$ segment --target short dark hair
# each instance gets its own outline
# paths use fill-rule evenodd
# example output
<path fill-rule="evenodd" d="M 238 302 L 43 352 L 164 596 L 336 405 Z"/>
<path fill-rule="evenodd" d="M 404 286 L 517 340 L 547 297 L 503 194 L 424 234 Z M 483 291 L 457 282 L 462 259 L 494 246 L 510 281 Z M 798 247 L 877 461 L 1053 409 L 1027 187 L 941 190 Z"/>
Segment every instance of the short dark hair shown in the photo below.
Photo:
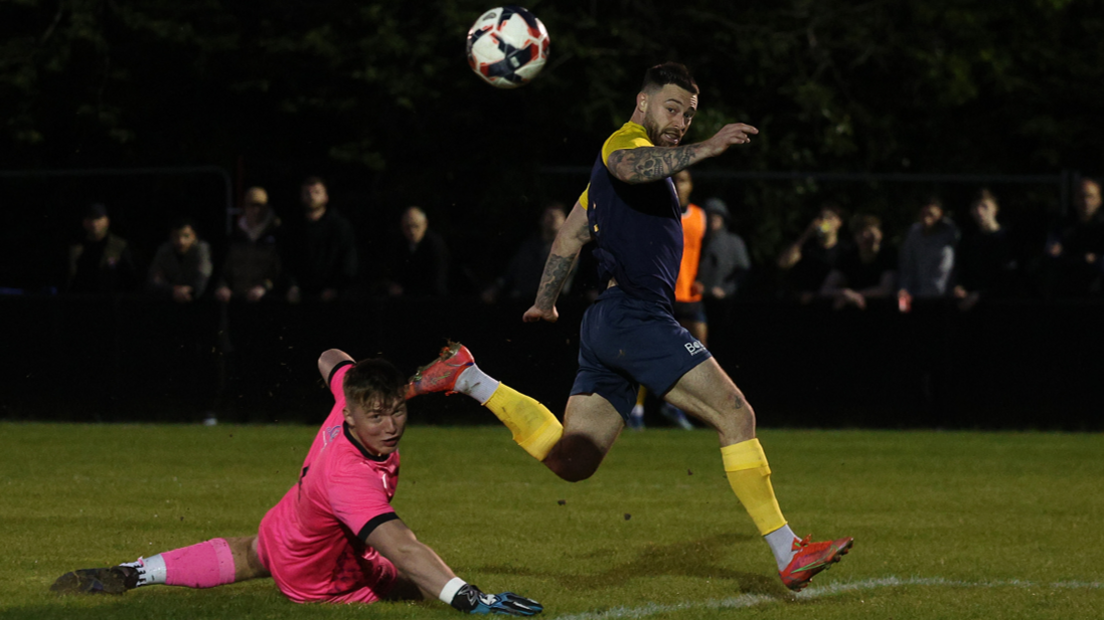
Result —
<path fill-rule="evenodd" d="M 646 72 L 641 90 L 647 93 L 652 93 L 668 84 L 673 84 L 693 94 L 699 94 L 699 89 L 687 67 L 683 64 L 672 62 L 668 62 L 649 68 Z"/>
<path fill-rule="evenodd" d="M 831 201 L 821 204 L 819 211 L 829 211 L 842 221 L 844 218 L 844 212 L 842 208 L 838 203 Z"/>
<path fill-rule="evenodd" d="M 189 226 L 198 236 L 198 229 L 195 220 L 190 217 L 184 217 L 179 217 L 173 220 L 170 224 L 169 232 L 175 232 Z"/>
<path fill-rule="evenodd" d="M 881 231 L 882 225 L 881 220 L 878 216 L 871 214 L 857 214 L 851 218 L 849 225 L 850 230 L 856 234 L 868 228 L 877 228 Z"/>
<path fill-rule="evenodd" d="M 325 187 L 329 187 L 325 181 L 322 177 L 318 176 L 308 176 L 301 184 L 302 187 L 307 187 L 319 184 Z"/>
<path fill-rule="evenodd" d="M 999 205 L 999 201 L 996 195 L 987 187 L 982 187 L 975 195 L 973 200 L 970 204 L 971 206 L 976 205 L 984 201 L 991 201 L 995 204 Z"/>
<path fill-rule="evenodd" d="M 375 401 L 388 403 L 405 397 L 407 378 L 390 362 L 381 358 L 369 358 L 356 363 L 345 376 L 343 388 L 347 403 L 368 406 Z"/>
<path fill-rule="evenodd" d="M 107 209 L 103 203 L 95 202 L 88 205 L 85 210 L 84 217 L 86 219 L 97 219 L 108 216 Z"/>

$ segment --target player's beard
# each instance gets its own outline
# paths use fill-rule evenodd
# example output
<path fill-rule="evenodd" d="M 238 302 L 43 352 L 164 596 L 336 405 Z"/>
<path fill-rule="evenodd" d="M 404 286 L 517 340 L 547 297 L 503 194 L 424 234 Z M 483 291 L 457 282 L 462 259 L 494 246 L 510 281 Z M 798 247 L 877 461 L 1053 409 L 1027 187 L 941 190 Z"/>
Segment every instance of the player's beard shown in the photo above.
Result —
<path fill-rule="evenodd" d="M 644 130 L 652 144 L 658 147 L 667 147 L 660 140 L 659 123 L 652 119 L 650 115 L 645 115 L 644 120 Z"/>
<path fill-rule="evenodd" d="M 677 146 L 677 142 L 672 144 L 669 138 L 666 137 L 656 121 L 649 116 L 645 116 L 643 124 L 649 139 L 654 145 L 659 146 L 668 147 Z"/>

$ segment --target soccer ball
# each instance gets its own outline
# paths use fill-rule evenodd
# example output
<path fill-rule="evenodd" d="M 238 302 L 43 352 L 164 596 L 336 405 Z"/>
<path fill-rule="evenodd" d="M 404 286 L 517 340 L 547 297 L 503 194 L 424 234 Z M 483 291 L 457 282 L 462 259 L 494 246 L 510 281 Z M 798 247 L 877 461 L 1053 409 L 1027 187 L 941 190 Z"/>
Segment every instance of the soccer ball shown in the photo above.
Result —
<path fill-rule="evenodd" d="M 467 36 L 467 57 L 472 70 L 485 81 L 495 87 L 511 89 L 524 85 L 534 78 L 542 69 L 548 57 L 550 40 L 544 25 L 529 11 L 513 5 L 490 9 L 475 21 Z"/>

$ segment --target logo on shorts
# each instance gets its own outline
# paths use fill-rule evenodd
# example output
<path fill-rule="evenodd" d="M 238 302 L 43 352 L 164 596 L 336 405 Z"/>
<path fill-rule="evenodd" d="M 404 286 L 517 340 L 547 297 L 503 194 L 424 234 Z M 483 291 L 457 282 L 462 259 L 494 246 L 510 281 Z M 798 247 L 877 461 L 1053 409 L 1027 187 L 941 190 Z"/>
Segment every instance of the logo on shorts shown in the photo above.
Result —
<path fill-rule="evenodd" d="M 695 340 L 694 342 L 685 343 L 684 346 L 692 357 L 697 354 L 705 351 L 705 348 L 700 341 Z"/>

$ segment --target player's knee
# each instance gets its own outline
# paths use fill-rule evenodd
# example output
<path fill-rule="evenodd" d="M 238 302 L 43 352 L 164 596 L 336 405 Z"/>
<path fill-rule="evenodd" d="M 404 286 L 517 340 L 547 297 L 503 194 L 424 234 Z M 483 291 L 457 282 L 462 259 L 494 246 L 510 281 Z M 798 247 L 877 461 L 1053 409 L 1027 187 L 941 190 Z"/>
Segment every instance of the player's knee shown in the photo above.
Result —
<path fill-rule="evenodd" d="M 561 438 L 543 462 L 550 469 L 565 481 L 574 482 L 585 480 L 593 475 L 600 465 L 605 455 L 605 449 L 588 436 L 579 434 L 570 434 Z"/>
<path fill-rule="evenodd" d="M 727 396 L 727 401 L 731 408 L 730 410 L 736 417 L 747 417 L 754 418 L 754 411 L 751 405 L 740 391 L 737 389 Z"/>
<path fill-rule="evenodd" d="M 569 468 L 555 472 L 560 478 L 568 482 L 577 482 L 585 480 L 591 477 L 596 471 L 594 468 Z"/>
<path fill-rule="evenodd" d="M 754 436 L 756 421 L 754 410 L 750 404 L 744 399 L 743 395 L 738 392 L 730 396 L 731 407 L 727 416 L 725 433 L 734 437 L 745 438 Z"/>
<path fill-rule="evenodd" d="M 749 428 L 754 428 L 755 422 L 755 414 L 753 408 L 739 392 L 733 392 L 726 397 L 726 404 L 718 409 L 711 411 L 712 415 L 702 416 L 702 420 L 719 432 L 726 434 L 739 434 Z"/>
<path fill-rule="evenodd" d="M 754 410 L 750 404 L 744 402 L 744 406 L 740 409 L 738 409 L 738 415 L 745 418 L 749 421 L 754 422 L 755 420 L 755 414 Z"/>
<path fill-rule="evenodd" d="M 562 479 L 568 482 L 577 482 L 588 479 L 596 472 L 598 464 L 587 461 L 589 460 L 574 459 L 570 458 L 566 459 L 546 459 L 545 464 L 558 476 Z"/>

